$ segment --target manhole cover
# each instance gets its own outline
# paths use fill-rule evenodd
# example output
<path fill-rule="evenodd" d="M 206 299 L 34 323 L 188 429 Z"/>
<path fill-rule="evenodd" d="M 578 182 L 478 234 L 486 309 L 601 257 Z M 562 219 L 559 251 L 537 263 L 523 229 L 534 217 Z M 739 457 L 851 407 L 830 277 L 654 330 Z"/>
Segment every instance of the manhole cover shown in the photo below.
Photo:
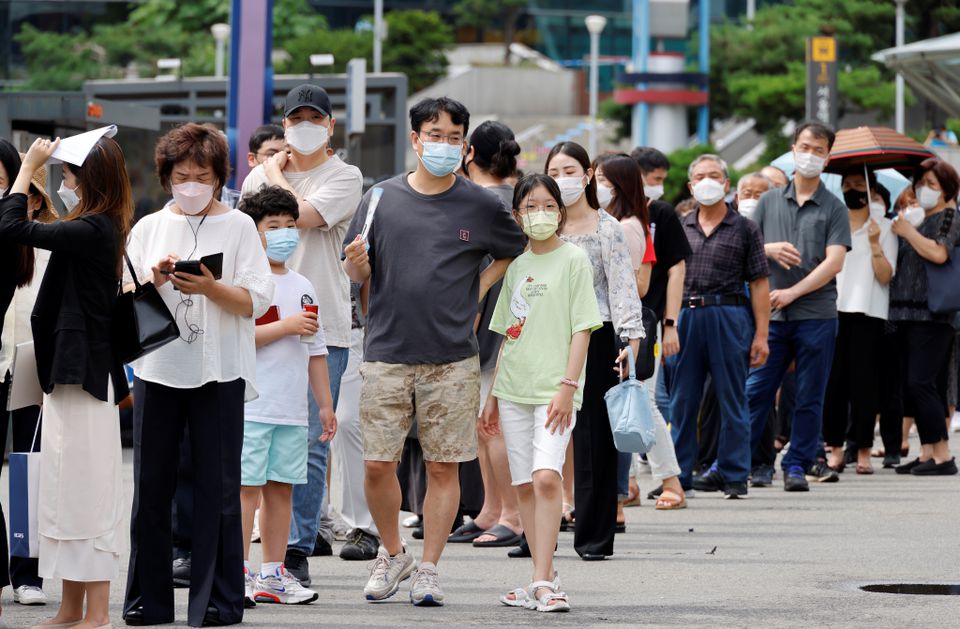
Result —
<path fill-rule="evenodd" d="M 922 584 L 894 583 L 892 584 L 873 584 L 861 586 L 860 589 L 867 592 L 897 594 L 920 595 L 960 595 L 960 585 L 956 584 Z"/>

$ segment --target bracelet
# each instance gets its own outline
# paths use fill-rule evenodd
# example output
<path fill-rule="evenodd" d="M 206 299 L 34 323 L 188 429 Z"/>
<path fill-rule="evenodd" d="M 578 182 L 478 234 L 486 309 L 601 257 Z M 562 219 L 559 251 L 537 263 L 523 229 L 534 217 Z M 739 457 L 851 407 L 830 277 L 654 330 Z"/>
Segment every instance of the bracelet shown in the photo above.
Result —
<path fill-rule="evenodd" d="M 874 258 L 883 258 L 885 254 L 881 253 L 873 253 L 872 256 Z"/>
<path fill-rule="evenodd" d="M 560 385 L 567 385 L 572 386 L 574 389 L 578 389 L 580 385 L 578 381 L 565 377 L 560 380 Z"/>

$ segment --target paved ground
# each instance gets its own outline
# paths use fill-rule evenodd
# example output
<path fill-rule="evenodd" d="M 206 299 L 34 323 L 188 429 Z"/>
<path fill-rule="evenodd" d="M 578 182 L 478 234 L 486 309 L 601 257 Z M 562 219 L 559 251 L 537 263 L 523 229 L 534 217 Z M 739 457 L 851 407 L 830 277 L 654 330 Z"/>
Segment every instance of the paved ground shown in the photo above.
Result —
<path fill-rule="evenodd" d="M 572 533 L 562 533 L 557 565 L 574 608 L 573 613 L 550 615 L 502 607 L 496 602 L 499 593 L 528 582 L 530 567 L 526 561 L 506 559 L 504 551 L 451 544 L 440 567 L 448 605 L 438 609 L 417 609 L 408 604 L 406 587 L 389 602 L 372 606 L 360 598 L 367 571 L 364 562 L 345 562 L 336 557 L 311 559 L 314 586 L 321 594 L 316 604 L 302 607 L 259 606 L 245 615 L 245 625 L 256 627 L 300 627 L 505 625 L 771 627 L 847 626 L 852 627 L 959 626 L 960 597 L 865 594 L 857 586 L 877 582 L 960 582 L 960 499 L 960 477 L 926 478 L 899 476 L 886 469 L 871 477 L 845 472 L 839 484 L 814 486 L 809 494 L 784 494 L 779 473 L 774 488 L 751 490 L 748 499 L 734 503 L 713 494 L 699 494 L 684 512 L 656 512 L 650 503 L 628 510 L 627 532 L 617 537 L 615 557 L 603 563 L 583 563 L 572 550 Z M 25 627 L 52 615 L 60 584 L 51 582 L 46 588 L 53 602 L 45 608 L 26 608 L 13 604 L 9 587 L 3 593 L 4 618 L 10 627 Z M 179 626 L 186 626 L 186 591 L 177 590 Z M 112 590 L 116 625 L 123 626 L 119 618 L 122 583 Z M 644 495 L 653 485 L 649 479 L 643 482 Z M 6 504 L 6 480 L 0 492 Z"/>

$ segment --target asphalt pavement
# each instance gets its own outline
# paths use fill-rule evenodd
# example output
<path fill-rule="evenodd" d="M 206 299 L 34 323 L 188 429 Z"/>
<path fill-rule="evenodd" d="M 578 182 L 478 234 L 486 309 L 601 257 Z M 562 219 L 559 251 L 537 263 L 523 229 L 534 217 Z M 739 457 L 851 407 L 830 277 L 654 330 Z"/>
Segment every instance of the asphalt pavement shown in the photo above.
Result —
<path fill-rule="evenodd" d="M 655 486 L 647 473 L 642 480 L 643 505 L 627 509 L 627 531 L 616 538 L 616 554 L 605 562 L 582 563 L 572 549 L 573 533 L 561 533 L 556 563 L 573 609 L 568 614 L 543 614 L 499 605 L 499 594 L 530 582 L 530 560 L 507 559 L 505 549 L 476 549 L 468 544 L 449 544 L 439 567 L 447 604 L 441 608 L 416 608 L 409 604 L 407 584 L 390 601 L 373 605 L 362 600 L 362 588 L 367 575 L 367 562 L 345 562 L 336 556 L 340 543 L 334 545 L 334 556 L 310 559 L 313 588 L 320 594 L 317 602 L 304 606 L 259 605 L 244 616 L 246 626 L 277 628 L 388 626 L 525 626 L 844 627 L 960 626 L 960 597 L 867 593 L 858 588 L 871 583 L 960 583 L 960 477 L 910 477 L 879 468 L 880 460 L 875 458 L 876 475 L 858 477 L 850 467 L 836 484 L 813 484 L 808 494 L 784 493 L 779 469 L 772 488 L 751 489 L 746 500 L 727 501 L 719 494 L 699 493 L 684 511 L 656 512 L 644 494 Z M 13 603 L 10 587 L 2 591 L 3 619 L 9 627 L 28 627 L 53 615 L 59 597 L 60 583 L 45 584 L 51 603 L 44 607 L 24 607 Z M 124 626 L 120 616 L 127 555 L 123 556 L 122 580 L 111 588 L 113 621 L 118 628 Z M 186 590 L 176 590 L 178 626 L 186 626 Z M 128 499 L 132 496 L 132 452 L 124 452 Z M 7 475 L 4 471 L 0 496 L 7 505 Z M 259 545 L 254 545 L 253 565 L 259 564 Z M 409 540 L 416 553 L 421 543 Z"/>

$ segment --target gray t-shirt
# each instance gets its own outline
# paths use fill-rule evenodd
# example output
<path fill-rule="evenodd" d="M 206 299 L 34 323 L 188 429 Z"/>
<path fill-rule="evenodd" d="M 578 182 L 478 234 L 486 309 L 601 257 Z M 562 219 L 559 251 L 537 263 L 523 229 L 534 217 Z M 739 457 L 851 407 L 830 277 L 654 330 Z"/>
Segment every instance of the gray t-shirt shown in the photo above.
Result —
<path fill-rule="evenodd" d="M 438 195 L 422 195 L 409 186 L 406 173 L 378 184 L 384 191 L 368 234 L 369 253 L 372 275 L 364 354 L 364 360 L 397 364 L 440 364 L 459 361 L 478 354 L 478 345 L 473 329 L 478 309 L 480 263 L 489 255 L 496 259 L 517 257 L 523 250 L 523 234 L 496 194 L 460 177 L 450 189 Z M 364 229 L 370 191 L 363 198 L 344 239 L 345 247 Z"/>
<path fill-rule="evenodd" d="M 794 184 L 792 181 L 786 188 L 770 190 L 761 197 L 753 218 L 761 229 L 765 243 L 790 242 L 800 251 L 801 264 L 788 270 L 775 262 L 770 263 L 770 290 L 790 288 L 803 279 L 825 260 L 827 246 L 841 245 L 851 249 L 851 236 L 847 208 L 840 199 L 826 189 L 822 182 L 809 200 L 800 208 L 796 200 Z M 784 310 L 774 310 L 770 318 L 774 321 L 786 321 L 820 319 L 832 319 L 837 317 L 837 292 L 835 278 L 822 287 L 796 300 Z"/>

